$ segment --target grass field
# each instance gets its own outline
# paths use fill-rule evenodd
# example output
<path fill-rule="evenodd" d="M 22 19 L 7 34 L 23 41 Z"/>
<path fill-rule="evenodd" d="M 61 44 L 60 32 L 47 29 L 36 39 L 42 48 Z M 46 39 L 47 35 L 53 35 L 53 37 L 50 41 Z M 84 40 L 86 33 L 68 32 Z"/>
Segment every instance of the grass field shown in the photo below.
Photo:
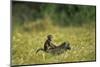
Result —
<path fill-rule="evenodd" d="M 68 62 L 86 61 L 92 61 L 96 60 L 95 57 L 96 57 L 95 54 L 95 27 L 94 25 L 90 25 L 76 26 L 78 27 L 72 26 L 64 27 L 54 26 L 50 24 L 48 24 L 44 26 L 43 27 L 42 23 L 40 27 L 38 24 L 33 24 L 33 27 L 32 24 L 28 25 L 26 23 L 26 27 L 25 25 L 21 27 L 17 27 L 12 30 L 12 49 L 11 47 L 12 51 L 12 65 L 18 65 L 22 64 L 20 65 L 27 64 L 38 64 L 51 63 Z M 65 41 L 65 42 L 69 42 L 71 47 L 71 50 L 67 51 L 64 53 L 60 55 L 51 55 L 51 54 L 40 51 L 37 55 L 36 52 L 36 50 L 39 48 L 43 47 L 43 45 L 46 39 L 46 37 L 48 34 L 52 34 L 53 36 L 53 43 L 57 45 L 58 45 Z M 41 29 L 42 26 L 42 31 Z"/>

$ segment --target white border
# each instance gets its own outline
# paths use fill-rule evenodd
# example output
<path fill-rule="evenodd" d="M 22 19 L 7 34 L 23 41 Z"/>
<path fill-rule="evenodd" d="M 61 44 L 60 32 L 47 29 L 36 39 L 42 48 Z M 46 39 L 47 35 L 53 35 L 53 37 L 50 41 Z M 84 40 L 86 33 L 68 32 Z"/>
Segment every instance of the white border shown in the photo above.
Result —
<path fill-rule="evenodd" d="M 10 67 L 10 0 L 0 0 L 0 67 Z M 96 31 L 97 36 L 96 41 L 97 39 L 97 61 L 95 62 L 91 62 L 77 63 L 60 64 L 46 65 L 40 65 L 36 67 L 41 67 L 39 66 L 44 67 L 53 67 L 51 66 L 55 67 L 59 66 L 57 67 L 67 67 L 65 66 L 70 67 L 76 67 L 74 66 L 81 67 L 79 66 L 84 67 L 99 67 L 100 59 L 100 51 L 99 53 L 100 49 L 100 29 L 99 31 L 100 27 L 100 0 L 31 0 L 29 1 L 33 1 L 40 2 L 38 1 L 43 2 L 50 2 L 54 3 L 52 2 L 61 3 L 77 4 L 92 5 L 96 5 L 97 7 L 97 14 L 96 18 L 97 16 L 97 20 L 96 24 L 97 22 L 96 27 L 97 25 L 96 29 L 97 27 L 97 33 Z"/>
<path fill-rule="evenodd" d="M 10 66 L 10 1 L 8 0 L 0 0 L 0 67 L 5 67 Z"/>
<path fill-rule="evenodd" d="M 32 1 L 41 2 L 45 2 L 58 3 L 65 3 L 74 4 L 78 4 L 91 5 L 96 5 L 96 0 L 14 0 L 17 1 Z"/>

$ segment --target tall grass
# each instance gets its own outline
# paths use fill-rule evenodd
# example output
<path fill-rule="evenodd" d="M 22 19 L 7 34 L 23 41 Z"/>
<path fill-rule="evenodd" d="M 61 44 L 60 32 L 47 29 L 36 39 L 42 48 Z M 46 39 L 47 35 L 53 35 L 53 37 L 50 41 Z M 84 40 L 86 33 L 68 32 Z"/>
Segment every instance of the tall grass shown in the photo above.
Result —
<path fill-rule="evenodd" d="M 17 27 L 16 29 L 13 29 L 12 42 L 12 64 L 14 65 L 19 64 L 17 65 L 24 64 L 38 64 L 51 63 L 68 62 L 86 61 L 92 61 L 96 60 L 95 57 L 96 57 L 95 54 L 95 26 L 93 25 L 85 25 L 81 27 L 67 26 L 69 27 L 61 27 L 52 25 L 50 22 L 47 22 L 48 23 L 44 26 L 47 26 L 46 29 L 43 29 L 44 25 L 42 24 L 38 25 L 40 24 L 36 22 L 37 23 L 35 23 L 28 25 L 27 26 L 28 29 L 26 31 L 26 26 Z M 66 41 L 64 42 L 69 42 L 71 47 L 71 50 L 67 51 L 64 53 L 60 55 L 51 55 L 51 54 L 40 51 L 37 55 L 36 52 L 36 50 L 39 48 L 43 47 L 44 43 L 46 39 L 46 37 L 48 34 L 52 34 L 53 36 L 53 42 L 54 44 L 59 45 L 63 42 Z M 39 29 L 42 28 L 43 30 Z M 40 28 L 37 27 L 40 26 Z M 45 22 L 47 21 L 43 21 Z"/>

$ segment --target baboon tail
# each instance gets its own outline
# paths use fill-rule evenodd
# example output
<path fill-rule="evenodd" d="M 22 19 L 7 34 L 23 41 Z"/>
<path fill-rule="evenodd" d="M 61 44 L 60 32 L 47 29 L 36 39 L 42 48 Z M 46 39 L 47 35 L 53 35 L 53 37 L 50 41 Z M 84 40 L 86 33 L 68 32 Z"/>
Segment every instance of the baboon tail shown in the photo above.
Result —
<path fill-rule="evenodd" d="M 39 48 L 36 52 L 37 53 L 40 51 L 44 51 L 44 49 L 43 48 Z"/>

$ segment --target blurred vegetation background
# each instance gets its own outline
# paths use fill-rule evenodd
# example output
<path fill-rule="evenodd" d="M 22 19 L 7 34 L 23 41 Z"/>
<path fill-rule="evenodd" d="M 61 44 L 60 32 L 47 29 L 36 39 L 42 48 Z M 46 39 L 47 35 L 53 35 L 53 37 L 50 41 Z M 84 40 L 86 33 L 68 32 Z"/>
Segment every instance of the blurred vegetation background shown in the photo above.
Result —
<path fill-rule="evenodd" d="M 13 1 L 12 6 L 13 4 L 12 9 L 12 16 L 13 20 L 12 18 L 13 21 L 12 21 L 15 25 L 19 25 L 19 26 L 24 24 L 25 23 L 31 22 L 34 21 L 34 22 L 38 20 L 44 19 L 48 19 L 47 18 L 51 20 L 53 21 L 51 22 L 55 25 L 64 26 L 74 25 L 72 26 L 83 26 L 81 25 L 91 23 L 96 21 L 96 17 L 95 19 L 96 13 L 96 8 L 95 6 L 79 5 L 73 5 L 67 4 L 69 5 L 63 4 L 58 5 L 60 4 L 51 3 L 53 4 L 49 3 L 38 3 L 34 2 L 36 3 L 28 2 L 19 2 Z M 42 22 L 42 23 L 46 24 L 43 22 Z"/>

